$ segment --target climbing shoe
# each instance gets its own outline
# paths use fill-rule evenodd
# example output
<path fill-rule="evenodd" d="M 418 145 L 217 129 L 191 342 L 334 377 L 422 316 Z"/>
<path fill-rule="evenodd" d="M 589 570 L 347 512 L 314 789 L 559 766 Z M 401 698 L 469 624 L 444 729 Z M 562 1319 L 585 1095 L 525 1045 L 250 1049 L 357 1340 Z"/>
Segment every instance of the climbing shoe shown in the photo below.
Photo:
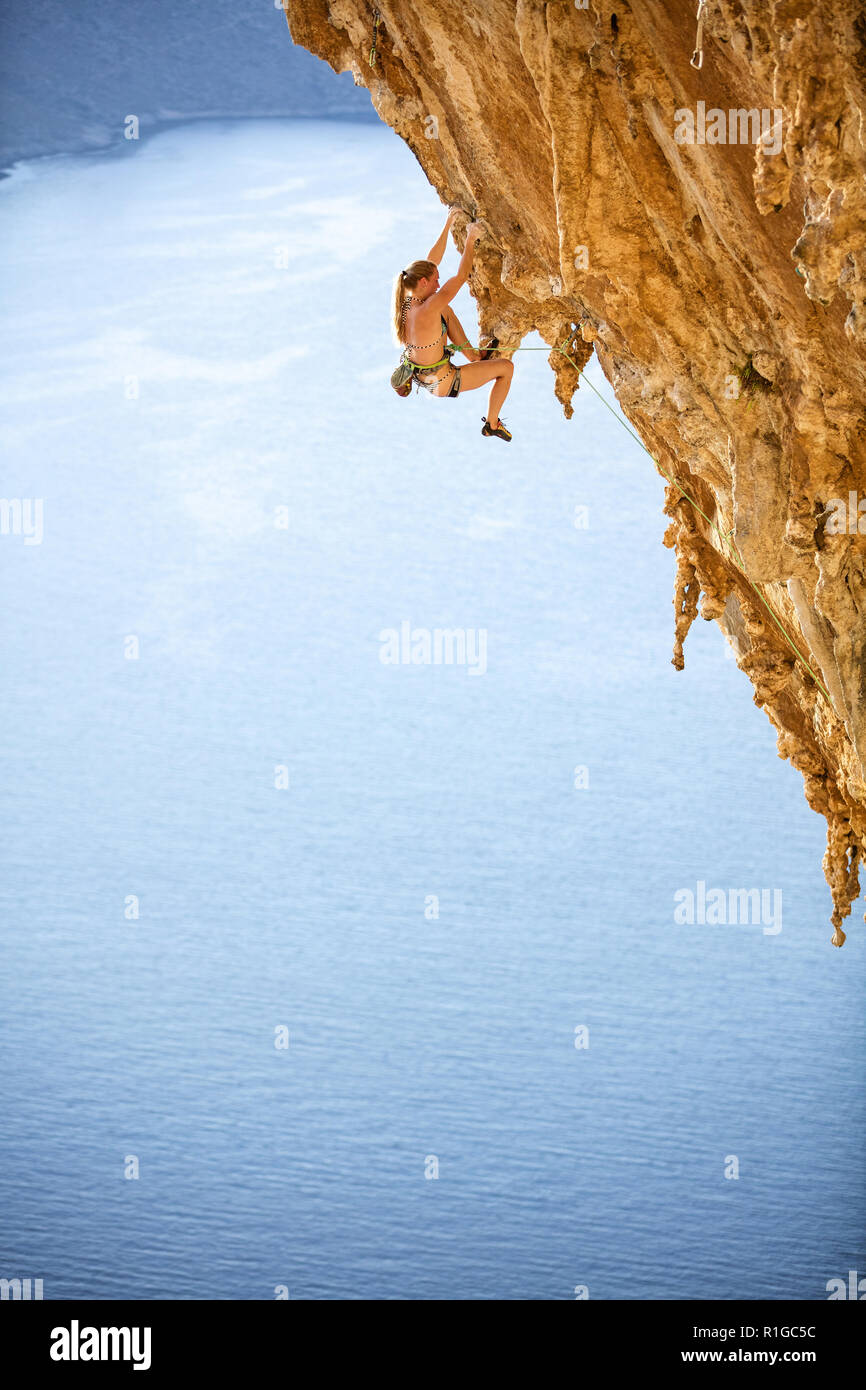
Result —
<path fill-rule="evenodd" d="M 499 342 L 498 338 L 494 336 L 489 341 L 487 347 L 479 350 L 479 360 L 488 360 L 493 356 L 495 351 L 499 346 Z"/>
<path fill-rule="evenodd" d="M 500 419 L 496 428 L 492 428 L 485 416 L 481 418 L 484 422 L 481 433 L 485 436 L 495 436 L 500 438 L 507 442 L 511 441 L 512 437 L 511 433 L 506 427 L 503 421 Z"/>

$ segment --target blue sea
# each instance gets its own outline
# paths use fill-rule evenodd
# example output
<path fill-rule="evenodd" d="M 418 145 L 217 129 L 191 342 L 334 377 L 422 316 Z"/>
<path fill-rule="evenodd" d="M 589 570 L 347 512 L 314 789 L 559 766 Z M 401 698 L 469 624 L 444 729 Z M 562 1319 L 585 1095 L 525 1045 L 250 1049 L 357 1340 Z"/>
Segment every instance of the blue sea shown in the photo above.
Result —
<path fill-rule="evenodd" d="M 565 421 L 544 352 L 521 352 L 504 414 L 514 443 L 481 438 L 487 390 L 444 401 L 393 394 L 389 298 L 394 272 L 434 244 L 444 212 L 409 150 L 384 126 L 277 119 L 190 123 L 105 153 L 20 163 L 0 186 L 4 275 L 2 621 L 2 997 L 0 1276 L 43 1278 L 45 1299 L 826 1299 L 829 1279 L 864 1274 L 864 904 L 854 910 L 843 950 L 830 946 L 830 896 L 820 867 L 826 834 L 716 625 L 696 620 L 681 674 L 672 667 L 674 556 L 662 546 L 664 480 L 604 404 L 616 401 L 595 360 Z M 781 893 L 779 920 L 677 921 L 677 901 L 713 888 Z M 407 626 L 418 661 L 387 661 L 388 640 Z M 474 302 L 464 288 L 454 307 L 474 339 Z M 453 660 L 422 659 L 447 629 Z"/>

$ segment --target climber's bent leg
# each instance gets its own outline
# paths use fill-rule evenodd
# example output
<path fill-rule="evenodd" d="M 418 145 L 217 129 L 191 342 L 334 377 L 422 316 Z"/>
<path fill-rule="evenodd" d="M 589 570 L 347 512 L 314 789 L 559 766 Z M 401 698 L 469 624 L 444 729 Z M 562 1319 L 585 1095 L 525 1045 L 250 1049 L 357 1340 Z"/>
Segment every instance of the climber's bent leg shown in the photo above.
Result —
<path fill-rule="evenodd" d="M 499 411 L 508 393 L 513 375 L 513 363 L 504 357 L 485 361 L 473 362 L 462 367 L 461 394 L 484 385 L 488 382 L 493 382 L 490 394 L 487 419 L 494 429 L 499 422 Z"/>

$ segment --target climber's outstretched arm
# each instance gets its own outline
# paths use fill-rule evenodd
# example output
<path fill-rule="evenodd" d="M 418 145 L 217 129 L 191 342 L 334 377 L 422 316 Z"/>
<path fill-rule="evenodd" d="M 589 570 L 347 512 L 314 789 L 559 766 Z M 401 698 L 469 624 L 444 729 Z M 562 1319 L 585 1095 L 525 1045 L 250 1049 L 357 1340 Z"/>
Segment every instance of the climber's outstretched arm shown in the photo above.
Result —
<path fill-rule="evenodd" d="M 439 290 L 425 300 L 425 308 L 430 307 L 443 314 L 446 307 L 467 281 L 471 270 L 474 256 L 475 244 L 482 234 L 483 229 L 480 223 L 472 223 L 467 230 L 466 242 L 457 273 L 442 284 Z"/>
<path fill-rule="evenodd" d="M 460 209 L 455 206 L 450 208 L 445 225 L 438 239 L 431 249 L 427 258 L 438 266 L 443 258 L 447 246 L 448 234 L 455 219 L 460 214 Z"/>

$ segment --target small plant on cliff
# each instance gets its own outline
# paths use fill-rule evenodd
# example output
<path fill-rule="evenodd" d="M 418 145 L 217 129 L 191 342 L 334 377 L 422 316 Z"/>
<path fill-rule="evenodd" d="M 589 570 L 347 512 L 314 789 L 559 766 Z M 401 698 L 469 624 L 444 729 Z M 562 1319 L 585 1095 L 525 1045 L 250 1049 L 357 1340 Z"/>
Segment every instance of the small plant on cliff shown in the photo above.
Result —
<path fill-rule="evenodd" d="M 759 373 L 753 364 L 753 355 L 748 353 L 745 365 L 737 371 L 741 392 L 749 397 L 749 408 L 753 402 L 755 395 L 759 393 L 765 394 L 774 391 L 773 383 Z"/>

